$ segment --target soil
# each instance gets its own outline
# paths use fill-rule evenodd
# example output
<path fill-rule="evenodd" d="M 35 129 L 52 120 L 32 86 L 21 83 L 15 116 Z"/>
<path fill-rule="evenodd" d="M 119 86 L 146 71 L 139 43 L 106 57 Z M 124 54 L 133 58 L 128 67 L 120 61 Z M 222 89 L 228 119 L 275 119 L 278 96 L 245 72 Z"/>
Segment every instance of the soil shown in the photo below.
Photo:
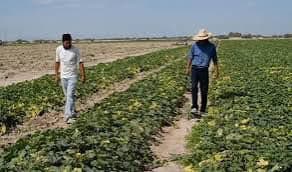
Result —
<path fill-rule="evenodd" d="M 34 44 L 32 45 L 22 45 L 0 46 L 0 86 L 5 86 L 22 81 L 35 79 L 40 77 L 46 74 L 53 74 L 54 72 L 55 50 L 58 44 Z M 87 43 L 73 44 L 80 49 L 82 58 L 85 62 L 85 66 L 90 66 L 95 65 L 99 63 L 105 63 L 110 62 L 130 56 L 135 56 L 144 54 L 163 49 L 172 48 L 177 46 L 172 42 L 160 42 L 136 42 L 114 43 Z"/>

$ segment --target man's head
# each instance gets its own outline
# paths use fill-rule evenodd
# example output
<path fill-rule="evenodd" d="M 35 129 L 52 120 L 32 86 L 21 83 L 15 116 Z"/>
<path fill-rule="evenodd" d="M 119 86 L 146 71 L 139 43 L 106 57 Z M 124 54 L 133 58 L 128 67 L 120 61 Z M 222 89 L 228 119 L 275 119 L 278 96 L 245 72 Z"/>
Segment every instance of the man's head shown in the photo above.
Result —
<path fill-rule="evenodd" d="M 195 41 L 202 42 L 208 42 L 208 40 L 212 35 L 213 34 L 209 32 L 205 29 L 201 29 L 196 35 L 191 38 Z"/>
<path fill-rule="evenodd" d="M 209 39 L 205 39 L 203 40 L 198 40 L 197 42 L 201 44 L 204 44 L 209 42 Z"/>
<path fill-rule="evenodd" d="M 64 49 L 70 49 L 72 46 L 72 38 L 70 34 L 63 34 L 62 39 Z"/>

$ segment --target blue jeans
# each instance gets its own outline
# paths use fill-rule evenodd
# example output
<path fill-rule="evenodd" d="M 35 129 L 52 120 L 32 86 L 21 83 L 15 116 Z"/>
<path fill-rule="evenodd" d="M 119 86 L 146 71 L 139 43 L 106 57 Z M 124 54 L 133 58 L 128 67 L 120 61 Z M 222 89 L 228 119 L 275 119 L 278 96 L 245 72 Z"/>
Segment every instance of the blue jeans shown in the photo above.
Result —
<path fill-rule="evenodd" d="M 64 113 L 65 117 L 70 118 L 75 116 L 75 95 L 77 83 L 77 77 L 74 77 L 70 78 L 62 78 L 61 81 L 62 86 L 63 90 L 66 100 L 65 108 Z"/>

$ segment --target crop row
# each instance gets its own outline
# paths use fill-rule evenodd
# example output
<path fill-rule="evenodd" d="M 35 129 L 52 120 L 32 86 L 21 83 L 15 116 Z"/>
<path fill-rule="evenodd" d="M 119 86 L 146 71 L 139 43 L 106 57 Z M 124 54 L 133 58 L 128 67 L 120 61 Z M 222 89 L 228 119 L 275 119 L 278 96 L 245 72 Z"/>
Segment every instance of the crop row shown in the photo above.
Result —
<path fill-rule="evenodd" d="M 127 91 L 120 93 L 116 93 L 95 106 L 87 112 L 81 115 L 74 124 L 67 129 L 57 129 L 35 134 L 29 137 L 20 140 L 14 145 L 6 149 L 0 157 L 0 171 L 141 171 L 145 170 L 145 166 L 151 164 L 154 158 L 150 148 L 153 135 L 160 130 L 161 127 L 170 123 L 177 114 L 177 107 L 182 105 L 182 97 L 185 91 L 185 82 L 183 66 L 185 62 L 184 57 L 161 71 L 146 78 L 132 85 Z"/>
<path fill-rule="evenodd" d="M 6 128 L 10 128 L 22 122 L 26 118 L 34 117 L 43 113 L 51 109 L 56 109 L 62 106 L 64 102 L 63 99 L 63 94 L 60 86 L 56 85 L 52 75 L 48 75 L 32 81 L 28 81 L 5 87 L 0 87 L 0 134 L 6 132 Z M 140 56 L 127 58 L 122 60 L 118 60 L 114 62 L 105 64 L 99 64 L 93 67 L 86 68 L 87 78 L 87 83 L 78 85 L 77 97 L 82 99 L 110 86 L 117 82 L 121 81 L 128 78 L 133 78 L 139 73 L 151 70 L 159 67 L 180 57 L 185 50 L 185 48 L 175 48 L 177 49 L 164 50 Z"/>
<path fill-rule="evenodd" d="M 255 171 L 269 171 L 273 172 L 278 171 L 290 171 L 292 166 L 292 88 L 292 66 L 291 59 L 292 40 L 259 40 L 257 41 L 225 41 L 220 44 L 220 49 L 219 53 L 221 64 L 221 79 L 213 83 L 211 90 L 211 106 L 209 109 L 209 116 L 205 117 L 200 124 L 195 126 L 189 138 L 188 145 L 190 154 L 183 160 L 189 171 L 232 171 L 236 172 L 241 171 L 246 171 L 250 172 Z"/>

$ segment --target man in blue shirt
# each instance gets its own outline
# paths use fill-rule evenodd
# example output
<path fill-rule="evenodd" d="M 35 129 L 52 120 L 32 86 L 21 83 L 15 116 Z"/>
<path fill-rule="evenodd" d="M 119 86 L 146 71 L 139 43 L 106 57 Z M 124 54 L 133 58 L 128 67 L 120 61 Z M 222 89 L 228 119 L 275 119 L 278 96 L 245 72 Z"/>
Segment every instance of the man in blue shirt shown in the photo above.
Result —
<path fill-rule="evenodd" d="M 192 108 L 191 112 L 195 114 L 199 115 L 199 112 L 204 113 L 206 112 L 207 104 L 208 91 L 209 79 L 209 74 L 208 69 L 211 61 L 212 59 L 215 69 L 215 78 L 218 78 L 219 74 L 218 62 L 216 49 L 215 45 L 208 41 L 211 36 L 211 33 L 207 32 L 205 29 L 201 29 L 198 34 L 193 37 L 193 40 L 197 41 L 192 45 L 192 46 L 188 56 L 188 61 L 186 73 L 189 75 L 191 74 L 192 82 Z M 201 105 L 200 110 L 197 102 L 198 96 L 198 85 L 200 85 L 201 95 Z"/>

